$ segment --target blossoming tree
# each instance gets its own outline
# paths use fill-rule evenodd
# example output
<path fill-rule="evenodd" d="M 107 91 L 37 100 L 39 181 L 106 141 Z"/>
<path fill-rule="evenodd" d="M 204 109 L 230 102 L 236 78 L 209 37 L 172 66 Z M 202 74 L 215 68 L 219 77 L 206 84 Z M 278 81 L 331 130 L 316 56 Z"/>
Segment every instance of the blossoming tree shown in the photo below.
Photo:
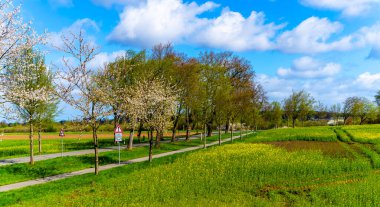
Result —
<path fill-rule="evenodd" d="M 124 97 L 124 103 L 130 110 L 126 110 L 132 122 L 141 119 L 151 131 L 151 133 L 154 129 L 157 133 L 156 138 L 156 146 L 159 147 L 160 139 L 163 132 L 168 125 L 171 121 L 171 117 L 175 114 L 176 110 L 177 102 L 177 97 L 175 88 L 157 79 L 152 80 L 143 80 L 136 84 L 132 87 L 127 90 Z M 152 161 L 152 150 L 153 138 L 154 137 L 150 136 L 149 160 Z"/>
<path fill-rule="evenodd" d="M 98 174 L 99 170 L 99 155 L 98 150 L 99 144 L 97 135 L 97 131 L 100 125 L 100 119 L 111 114 L 110 106 L 102 100 L 101 94 L 103 94 L 99 88 L 97 83 L 95 70 L 88 67 L 90 61 L 93 60 L 98 51 L 95 44 L 85 39 L 85 35 L 83 30 L 79 30 L 78 34 L 71 33 L 65 36 L 62 36 L 62 40 L 64 44 L 64 48 L 58 48 L 68 56 L 63 58 L 62 61 L 64 63 L 64 67 L 59 72 L 57 76 L 56 83 L 57 95 L 65 102 L 81 112 L 82 119 L 92 128 L 95 158 L 95 174 Z"/>
<path fill-rule="evenodd" d="M 29 124 L 30 158 L 30 164 L 34 164 L 33 137 L 34 131 L 34 127 L 46 106 L 56 100 L 54 97 L 52 87 L 52 76 L 44 64 L 44 60 L 41 54 L 30 49 L 23 51 L 18 57 L 14 57 L 11 62 L 9 62 L 6 68 L 5 76 L 3 77 L 5 93 L 4 94 L 6 101 L 11 103 L 11 109 L 16 118 L 25 120 Z"/>

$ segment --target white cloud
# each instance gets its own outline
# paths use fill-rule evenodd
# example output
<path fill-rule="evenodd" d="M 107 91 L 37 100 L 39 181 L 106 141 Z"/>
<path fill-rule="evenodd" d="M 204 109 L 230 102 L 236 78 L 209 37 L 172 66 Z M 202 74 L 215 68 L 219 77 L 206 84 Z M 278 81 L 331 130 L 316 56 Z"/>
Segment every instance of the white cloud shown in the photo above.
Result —
<path fill-rule="evenodd" d="M 181 0 L 147 0 L 146 2 L 136 5 L 130 5 L 126 6 L 120 17 L 119 23 L 108 37 L 109 40 L 125 44 L 132 44 L 150 48 L 154 44 L 171 42 L 176 43 L 188 43 L 210 47 L 227 49 L 235 51 L 248 50 L 265 50 L 272 49 L 273 45 L 271 39 L 280 27 L 273 24 L 265 24 L 263 13 L 252 12 L 248 18 L 243 17 L 241 13 L 229 11 L 226 7 L 220 16 L 213 18 L 203 18 L 199 16 L 220 6 L 213 2 L 209 2 L 199 5 L 195 2 L 185 3 Z"/>
<path fill-rule="evenodd" d="M 361 86 L 362 87 L 368 89 L 374 89 L 372 88 L 378 89 L 380 84 L 380 73 L 370 74 L 372 73 L 366 72 L 361 74 L 357 77 L 357 78 L 354 83 Z"/>
<path fill-rule="evenodd" d="M 62 29 L 61 31 L 57 32 L 52 32 L 48 33 L 47 38 L 48 39 L 47 41 L 51 46 L 59 48 L 62 48 L 63 44 L 62 39 L 61 40 L 62 35 L 67 34 L 70 32 L 72 32 L 75 34 L 79 32 L 79 30 L 92 29 L 96 31 L 99 31 L 99 27 L 97 26 L 96 22 L 88 18 L 84 18 L 86 19 L 80 19 L 74 22 L 73 24 L 68 27 Z"/>
<path fill-rule="evenodd" d="M 248 18 L 244 18 L 240 13 L 226 10 L 220 16 L 215 19 L 209 20 L 205 26 L 199 29 L 199 31 L 194 39 L 195 42 L 204 45 L 215 48 L 220 48 L 237 51 L 252 50 L 269 50 L 274 48 L 274 45 L 271 40 L 275 36 L 276 32 L 282 26 L 277 26 L 273 23 L 265 24 L 265 17 L 263 13 L 251 12 L 251 14 Z"/>
<path fill-rule="evenodd" d="M 374 7 L 380 5 L 380 0 L 301 0 L 301 4 L 302 3 L 307 6 L 323 9 L 333 10 L 338 11 L 342 11 L 343 15 L 348 16 L 354 16 L 363 15 L 365 14 Z"/>
<path fill-rule="evenodd" d="M 370 47 L 374 49 L 368 58 L 377 58 L 380 45 L 380 23 L 372 26 L 362 28 L 350 34 L 343 33 L 344 25 L 337 21 L 332 21 L 327 18 L 311 17 L 306 19 L 296 26 L 281 33 L 278 32 L 286 25 L 266 22 L 264 13 L 252 11 L 248 17 L 244 17 L 241 13 L 232 11 L 227 8 L 223 9 L 222 13 L 214 18 L 203 17 L 204 14 L 221 6 L 211 1 L 201 4 L 194 2 L 185 2 L 181 0 L 113 0 L 109 1 L 99 0 L 92 0 L 96 3 L 108 7 L 116 4 L 125 6 L 123 11 L 120 15 L 120 21 L 106 39 L 128 46 L 132 45 L 147 48 L 160 43 L 187 44 L 234 51 L 266 51 L 270 50 L 288 53 L 313 54 L 335 51 L 350 51 L 357 48 Z"/>
<path fill-rule="evenodd" d="M 310 54 L 331 51 L 346 51 L 351 49 L 355 46 L 353 40 L 354 42 L 353 36 L 346 36 L 337 40 L 331 41 L 332 36 L 342 31 L 343 27 L 342 23 L 336 22 L 332 22 L 326 18 L 311 17 L 301 22 L 295 29 L 288 31 L 286 31 L 279 36 L 276 41 L 277 43 L 277 48 L 282 51 L 290 53 L 303 53 Z"/>
<path fill-rule="evenodd" d="M 361 44 L 362 45 L 368 45 L 373 48 L 371 50 L 368 57 L 370 59 L 380 59 L 380 22 L 369 27 L 364 27 L 359 30 L 356 34 L 357 37 Z"/>
<path fill-rule="evenodd" d="M 99 68 L 104 66 L 104 64 L 109 63 L 117 59 L 118 58 L 125 56 L 125 51 L 123 50 L 119 50 L 121 51 L 116 51 L 111 53 L 107 53 L 103 52 L 96 55 L 93 60 L 89 62 L 89 66 L 90 68 L 99 69 Z"/>
<path fill-rule="evenodd" d="M 306 56 L 301 58 L 294 60 L 293 64 L 291 68 L 279 68 L 277 72 L 278 75 L 284 77 L 308 78 L 324 78 L 333 76 L 339 73 L 341 69 L 341 65 L 340 64 L 329 62 L 331 63 L 324 63 L 320 61 L 314 59 L 308 56 Z"/>
<path fill-rule="evenodd" d="M 136 6 L 130 6 L 126 7 L 120 17 L 120 21 L 119 23 L 109 36 L 107 39 L 125 44 L 136 44 L 144 46 L 151 46 L 158 43 L 175 42 L 182 41 L 184 37 L 188 36 L 198 27 L 203 24 L 203 20 L 196 16 L 216 7 L 218 6 L 214 3 L 210 2 L 200 5 L 193 2 L 189 4 L 185 4 L 180 0 L 148 0 L 147 2 Z"/>
<path fill-rule="evenodd" d="M 380 84 L 380 74 L 374 74 L 364 73 L 355 78 L 341 77 L 335 76 L 322 79 L 297 79 L 274 76 L 270 76 L 262 74 L 257 74 L 257 81 L 262 84 L 269 97 L 270 100 L 275 101 L 282 101 L 292 93 L 292 91 L 297 91 L 304 90 L 312 95 L 317 100 L 329 105 L 343 102 L 347 97 L 356 96 L 363 96 L 371 100 L 378 89 L 376 86 Z M 371 83 L 366 85 L 367 81 Z M 370 78 L 371 76 L 375 76 L 374 78 Z"/>

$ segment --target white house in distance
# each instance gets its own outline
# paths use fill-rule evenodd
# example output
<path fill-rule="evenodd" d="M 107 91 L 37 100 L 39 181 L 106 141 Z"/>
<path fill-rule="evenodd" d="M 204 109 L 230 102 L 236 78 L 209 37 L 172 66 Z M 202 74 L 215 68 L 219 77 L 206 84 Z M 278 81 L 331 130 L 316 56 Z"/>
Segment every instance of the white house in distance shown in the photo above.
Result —
<path fill-rule="evenodd" d="M 336 120 L 332 119 L 330 119 L 327 123 L 327 125 L 332 126 L 339 125 L 343 125 L 344 123 L 344 119 L 342 118 L 340 118 Z"/>

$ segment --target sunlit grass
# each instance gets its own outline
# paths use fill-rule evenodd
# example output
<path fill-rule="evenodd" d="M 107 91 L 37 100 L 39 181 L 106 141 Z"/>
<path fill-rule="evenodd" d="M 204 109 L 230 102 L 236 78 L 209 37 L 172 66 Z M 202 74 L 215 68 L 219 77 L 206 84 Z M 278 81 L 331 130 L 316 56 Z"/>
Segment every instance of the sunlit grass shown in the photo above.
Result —
<path fill-rule="evenodd" d="M 337 137 L 333 130 L 332 130 L 328 127 L 309 127 L 307 128 L 295 128 L 275 129 L 263 131 L 258 134 L 256 138 L 256 141 L 260 142 L 265 141 L 292 141 L 296 140 L 301 141 L 337 141 Z"/>
<path fill-rule="evenodd" d="M 40 187 L 36 186 L 21 190 L 0 194 L 0 205 L 15 203 L 19 206 L 31 206 L 37 204 L 41 206 L 49 206 L 53 204 L 63 206 L 172 206 L 250 206 L 257 205 L 261 206 L 291 202 L 311 204 L 306 194 L 301 189 L 293 202 L 289 201 L 288 195 L 305 186 L 310 189 L 308 193 L 318 197 L 316 204 L 323 204 L 335 198 L 326 198 L 319 195 L 318 187 L 331 182 L 343 182 L 354 177 L 361 177 L 370 175 L 371 167 L 369 163 L 347 159 L 326 157 L 321 152 L 291 152 L 268 145 L 241 143 L 212 148 L 182 155 L 158 159 L 153 164 L 145 163 L 118 168 L 103 172 L 97 177 L 87 175 L 47 184 Z M 44 189 L 44 192 L 37 198 L 29 193 L 34 189 L 35 194 Z M 281 189 L 285 189 L 285 193 L 280 193 Z"/>

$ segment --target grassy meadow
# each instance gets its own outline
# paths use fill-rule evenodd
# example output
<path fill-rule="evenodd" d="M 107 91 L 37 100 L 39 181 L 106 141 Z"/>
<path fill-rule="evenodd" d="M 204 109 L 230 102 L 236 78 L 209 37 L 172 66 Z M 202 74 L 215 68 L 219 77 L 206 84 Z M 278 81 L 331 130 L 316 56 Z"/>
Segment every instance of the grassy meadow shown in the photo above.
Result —
<path fill-rule="evenodd" d="M 101 172 L 99 176 L 90 174 L 7 192 L 0 193 L 0 206 L 51 206 L 52 204 L 60 206 L 380 206 L 380 160 L 377 144 L 373 142 L 357 141 L 351 132 L 357 133 L 375 130 L 376 126 L 345 126 L 343 127 L 318 127 L 287 129 L 277 129 L 261 131 L 230 143 L 205 149 L 154 159 L 152 163 L 145 162 L 133 164 Z M 168 151 L 203 144 L 199 139 L 189 142 L 179 142 L 161 145 L 161 151 Z M 146 148 L 137 148 L 123 155 L 123 161 L 147 152 Z M 101 155 L 109 158 L 102 164 L 115 162 L 116 154 L 109 152 Z M 53 165 L 54 159 L 39 163 L 47 166 Z M 61 160 L 59 162 L 77 163 L 79 158 L 71 158 L 75 161 Z M 2 174 L 5 168 L 0 166 L 0 177 L 11 175 Z M 209 141 L 216 141 L 218 136 L 213 136 Z M 75 169 L 81 168 L 82 162 Z"/>
<path fill-rule="evenodd" d="M 0 160 L 9 158 L 29 156 L 29 134 L 25 133 L 9 133 L 4 136 L 0 138 Z M 88 149 L 93 149 L 92 133 L 88 132 L 81 133 L 75 132 L 66 132 L 63 141 L 64 145 L 63 150 L 65 152 Z M 60 153 L 62 150 L 61 139 L 58 133 L 41 133 L 42 143 L 42 154 Z M 113 136 L 113 132 L 102 132 L 98 134 L 99 142 L 99 146 L 105 148 L 103 147 L 117 146 L 114 142 Z M 34 136 L 34 149 L 35 155 L 38 155 L 38 146 L 37 133 Z M 143 132 L 141 136 L 142 142 L 147 142 L 147 132 Z M 127 142 L 129 136 L 129 132 L 127 130 L 124 134 L 124 138 Z M 163 138 L 167 139 L 171 137 L 171 133 L 165 133 Z M 178 136 L 184 136 L 186 132 L 182 131 L 179 131 Z M 138 143 L 137 134 L 136 132 L 134 138 L 134 143 Z M 193 135 L 196 132 L 192 132 Z"/>
<path fill-rule="evenodd" d="M 89 155 L 62 157 L 35 162 L 35 165 L 31 166 L 27 163 L 7 165 L 0 167 L 0 186 L 24 181 L 71 172 L 93 167 L 94 156 L 90 153 Z M 157 154 L 181 149 L 196 146 L 202 145 L 204 142 L 199 139 L 195 139 L 187 142 L 183 141 L 171 143 L 162 143 L 159 149 L 153 149 L 153 154 Z M 125 149 L 121 150 L 121 162 L 137 158 L 148 156 L 148 147 L 139 147 L 132 151 Z M 112 164 L 118 162 L 118 151 L 103 152 L 99 153 L 99 159 L 100 165 Z M 206 139 L 207 144 L 218 140 L 218 136 L 215 135 Z M 228 138 L 231 134 L 223 134 L 222 139 Z M 233 135 L 238 135 L 238 133 L 234 133 Z"/>

